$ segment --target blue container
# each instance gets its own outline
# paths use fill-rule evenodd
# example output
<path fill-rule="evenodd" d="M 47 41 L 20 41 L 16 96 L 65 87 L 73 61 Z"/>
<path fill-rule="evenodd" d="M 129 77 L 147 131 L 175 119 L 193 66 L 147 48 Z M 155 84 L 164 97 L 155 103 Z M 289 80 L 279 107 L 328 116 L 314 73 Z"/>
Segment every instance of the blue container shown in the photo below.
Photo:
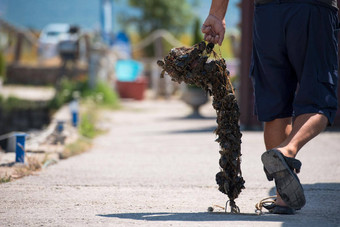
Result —
<path fill-rule="evenodd" d="M 136 81 L 137 77 L 139 76 L 143 69 L 143 64 L 133 60 L 118 60 L 115 66 L 115 70 L 117 78 L 117 80 L 124 82 L 131 82 Z"/>
<path fill-rule="evenodd" d="M 72 126 L 77 127 L 78 125 L 79 117 L 78 116 L 78 112 L 74 112 L 70 113 L 72 114 Z"/>
<path fill-rule="evenodd" d="M 20 163 L 24 163 L 25 161 L 25 144 L 26 134 L 24 133 L 17 133 L 14 135 L 16 138 L 16 142 L 15 147 L 16 157 L 15 161 Z"/>

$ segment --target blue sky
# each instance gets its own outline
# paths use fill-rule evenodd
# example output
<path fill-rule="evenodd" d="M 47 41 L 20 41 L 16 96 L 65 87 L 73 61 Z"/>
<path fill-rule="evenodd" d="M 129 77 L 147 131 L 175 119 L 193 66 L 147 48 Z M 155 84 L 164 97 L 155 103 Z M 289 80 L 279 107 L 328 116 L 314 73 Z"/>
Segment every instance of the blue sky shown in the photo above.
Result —
<path fill-rule="evenodd" d="M 56 22 L 63 23 L 80 24 L 83 28 L 92 29 L 99 29 L 99 4 L 100 0 L 0 0 L 0 16 L 12 23 L 24 27 L 29 27 L 40 30 L 47 24 Z M 235 28 L 239 22 L 240 15 L 240 11 L 235 5 L 241 0 L 230 0 L 230 3 L 226 21 L 227 28 Z M 199 6 L 194 9 L 195 13 L 201 20 L 202 23 L 208 14 L 211 1 L 207 0 L 198 0 Z M 115 1 L 114 12 L 117 16 L 117 12 L 125 12 L 128 14 L 134 14 L 136 11 L 127 6 L 127 0 L 118 0 L 120 1 Z M 114 18 L 114 31 L 116 32 L 122 29 L 117 22 L 117 18 Z"/>
<path fill-rule="evenodd" d="M 236 28 L 240 20 L 241 13 L 237 5 L 240 1 L 241 0 L 230 0 L 229 3 L 229 5 L 226 17 L 226 25 L 227 29 L 230 28 L 228 29 Z M 196 13 L 203 23 L 206 17 L 209 13 L 210 8 L 211 0 L 201 0 L 199 1 L 200 3 L 198 8 L 197 6 Z"/>

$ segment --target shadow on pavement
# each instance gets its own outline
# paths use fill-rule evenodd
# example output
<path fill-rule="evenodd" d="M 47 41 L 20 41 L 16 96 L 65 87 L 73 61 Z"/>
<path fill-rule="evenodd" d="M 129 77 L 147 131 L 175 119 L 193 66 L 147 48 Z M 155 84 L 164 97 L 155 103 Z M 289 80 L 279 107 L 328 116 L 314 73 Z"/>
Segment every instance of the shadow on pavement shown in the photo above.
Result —
<path fill-rule="evenodd" d="M 207 116 L 191 114 L 186 116 L 180 117 L 174 117 L 162 118 L 159 120 L 164 121 L 170 121 L 187 120 L 216 120 L 216 116 Z"/>
<path fill-rule="evenodd" d="M 315 226 L 332 226 L 339 221 L 340 207 L 337 205 L 339 200 L 340 190 L 340 183 L 317 183 L 315 184 L 307 184 L 303 185 L 307 199 L 307 203 L 305 207 L 294 215 L 275 215 L 266 213 L 263 215 L 258 215 L 254 213 L 232 214 L 221 212 L 197 212 L 187 213 L 165 212 L 133 213 L 96 214 L 96 216 L 108 218 L 128 219 L 132 220 L 155 221 L 177 221 L 200 222 L 210 222 L 233 221 L 262 222 L 277 222 L 282 223 L 282 226 L 294 226 L 298 224 L 300 225 Z M 275 188 L 272 188 L 269 192 L 270 196 L 275 194 Z"/>
<path fill-rule="evenodd" d="M 206 212 L 188 213 L 154 212 L 156 213 L 128 213 L 106 214 L 98 214 L 97 216 L 110 218 L 129 219 L 137 220 L 156 221 L 201 221 L 199 222 L 206 221 L 260 221 L 279 222 L 283 222 L 282 217 L 276 215 L 268 216 L 260 216 L 254 213 L 252 214 L 229 214 L 221 212 L 216 212 L 210 213 Z"/>
<path fill-rule="evenodd" d="M 195 133 L 214 133 L 214 130 L 218 127 L 216 126 L 212 126 L 208 127 L 192 129 L 178 130 L 177 130 L 165 132 L 168 134 L 178 134 Z"/>
<path fill-rule="evenodd" d="M 300 220 L 305 220 L 305 223 L 311 223 L 315 226 L 339 226 L 340 220 L 339 213 L 340 215 L 340 208 L 339 204 L 340 194 L 340 183 L 318 183 L 314 184 L 303 184 L 306 200 L 306 205 L 298 212 Z M 275 195 L 277 190 L 273 187 L 269 192 L 270 195 Z M 286 223 L 281 226 L 290 226 Z"/>
<path fill-rule="evenodd" d="M 323 191 L 329 193 L 336 193 L 336 198 L 333 197 L 328 199 L 333 200 L 335 199 L 338 200 L 340 199 L 340 183 L 317 183 L 315 184 L 302 184 L 306 196 L 307 198 L 310 193 L 314 193 L 313 194 L 317 192 L 324 198 L 326 197 L 323 197 L 328 195 L 322 195 L 322 193 Z M 276 194 L 276 188 L 274 187 L 270 189 L 269 194 L 271 196 Z M 340 210 L 340 205 L 339 207 L 339 212 Z"/>

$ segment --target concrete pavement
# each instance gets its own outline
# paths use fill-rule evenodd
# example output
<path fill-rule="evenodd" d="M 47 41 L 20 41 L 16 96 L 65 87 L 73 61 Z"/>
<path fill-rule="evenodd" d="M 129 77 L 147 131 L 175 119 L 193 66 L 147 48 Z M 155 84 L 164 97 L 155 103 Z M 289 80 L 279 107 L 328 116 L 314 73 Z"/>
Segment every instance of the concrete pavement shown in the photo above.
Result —
<path fill-rule="evenodd" d="M 340 132 L 327 132 L 322 134 L 303 148 L 298 157 L 303 163 L 299 176 L 304 186 L 307 200 L 306 206 L 294 216 L 266 215 L 254 216 L 254 205 L 261 199 L 274 192 L 273 183 L 267 181 L 262 169 L 260 156 L 264 150 L 261 132 L 243 132 L 242 145 L 242 169 L 246 187 L 236 202 L 243 214 L 233 215 L 206 212 L 208 207 L 215 204 L 223 206 L 228 198 L 218 191 L 214 175 L 219 171 L 218 160 L 218 144 L 214 142 L 215 136 L 212 132 L 216 125 L 214 111 L 210 105 L 205 105 L 202 111 L 206 119 L 185 119 L 190 111 L 186 105 L 179 101 L 162 101 L 125 102 L 123 110 L 105 113 L 103 117 L 112 128 L 108 133 L 95 139 L 93 148 L 88 152 L 61 162 L 41 172 L 36 176 L 30 176 L 13 182 L 0 185 L 0 226 L 131 226 L 135 225 L 148 226 L 299 226 L 339 226 L 340 220 L 340 164 Z"/>

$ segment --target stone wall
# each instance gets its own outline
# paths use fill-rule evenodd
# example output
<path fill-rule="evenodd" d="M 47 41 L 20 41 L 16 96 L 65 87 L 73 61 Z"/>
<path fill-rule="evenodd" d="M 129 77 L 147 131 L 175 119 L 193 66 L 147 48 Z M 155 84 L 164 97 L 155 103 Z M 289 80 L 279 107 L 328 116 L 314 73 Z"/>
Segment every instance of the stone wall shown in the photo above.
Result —
<path fill-rule="evenodd" d="M 8 133 L 14 131 L 26 131 L 32 129 L 40 129 L 45 125 L 49 124 L 51 118 L 50 115 L 50 110 L 46 107 L 38 107 L 34 108 L 22 109 L 16 108 L 9 111 L 7 110 L 3 110 L 0 106 L 0 135 Z"/>
<path fill-rule="evenodd" d="M 74 69 L 64 69 L 64 70 L 60 67 L 41 67 L 43 66 L 36 67 L 20 65 L 8 65 L 7 68 L 6 83 L 14 84 L 37 85 L 54 85 L 59 77 L 63 75 L 70 75 L 74 76 L 87 74 L 87 69 L 82 69 L 78 68 Z"/>

